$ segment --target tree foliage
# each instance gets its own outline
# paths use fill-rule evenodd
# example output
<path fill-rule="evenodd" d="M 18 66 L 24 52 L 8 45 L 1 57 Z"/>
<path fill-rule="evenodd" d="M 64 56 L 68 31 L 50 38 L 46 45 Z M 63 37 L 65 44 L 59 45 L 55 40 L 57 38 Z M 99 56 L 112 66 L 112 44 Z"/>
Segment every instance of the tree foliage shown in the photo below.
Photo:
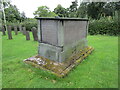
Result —
<path fill-rule="evenodd" d="M 97 19 L 101 19 L 99 18 L 109 16 L 113 17 L 115 15 L 116 5 L 115 6 L 116 2 L 95 2 L 87 3 L 83 2 L 85 3 L 81 3 L 78 9 L 78 15 L 83 17 L 85 15 L 89 17 L 87 18 Z"/>
<path fill-rule="evenodd" d="M 54 9 L 54 13 L 55 13 L 60 17 L 68 17 L 68 14 L 66 9 L 59 4 L 58 4 L 56 8 Z"/>
<path fill-rule="evenodd" d="M 14 22 L 18 20 L 20 21 L 20 13 L 15 5 L 14 6 L 10 5 L 9 8 L 5 8 L 5 10 L 6 20 L 10 22 Z"/>
<path fill-rule="evenodd" d="M 53 12 L 51 12 L 47 6 L 39 6 L 41 7 L 37 7 L 39 8 L 33 13 L 35 16 L 36 17 L 53 17 L 57 15 Z"/>
<path fill-rule="evenodd" d="M 78 8 L 77 13 L 77 17 L 83 18 L 87 17 L 87 3 L 81 3 L 79 7 Z"/>
<path fill-rule="evenodd" d="M 72 6 L 71 4 L 70 7 L 67 9 L 69 13 L 69 17 L 77 17 L 77 8 L 78 4 L 77 0 L 76 0 L 72 2 Z"/>
<path fill-rule="evenodd" d="M 101 17 L 105 17 L 109 16 L 114 17 L 115 15 L 115 10 L 116 12 L 118 5 L 117 7 L 116 2 L 84 2 L 80 3 L 79 7 L 78 4 L 77 0 L 76 0 L 74 1 L 73 1 L 71 5 L 70 4 L 69 8 L 65 8 L 60 5 L 57 6 L 54 10 L 54 11 L 58 16 L 63 17 L 69 17 L 71 18 L 76 17 L 80 18 L 84 18 L 88 17 L 86 18 L 96 19 L 100 19 Z"/>
<path fill-rule="evenodd" d="M 17 7 L 15 6 L 17 5 L 13 5 L 9 2 L 3 2 L 3 3 L 5 14 L 6 21 L 11 22 L 20 22 L 26 19 L 25 12 L 23 17 L 23 13 L 20 13 Z M 3 20 L 3 17 L 2 18 Z"/>

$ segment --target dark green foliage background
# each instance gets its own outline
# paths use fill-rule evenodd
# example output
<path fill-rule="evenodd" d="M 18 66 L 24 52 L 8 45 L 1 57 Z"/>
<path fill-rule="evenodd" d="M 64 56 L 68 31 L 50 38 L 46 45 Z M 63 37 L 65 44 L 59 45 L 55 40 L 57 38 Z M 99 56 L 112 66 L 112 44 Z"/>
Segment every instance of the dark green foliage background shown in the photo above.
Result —
<path fill-rule="evenodd" d="M 120 33 L 118 29 L 119 25 L 118 23 L 118 19 L 117 18 L 105 17 L 106 18 L 102 18 L 98 20 L 89 20 L 89 24 L 88 33 L 91 35 L 98 35 L 96 34 L 105 35 L 113 35 L 118 36 Z M 17 26 L 22 25 L 22 27 L 26 27 L 27 32 L 28 31 L 32 31 L 31 30 L 32 27 L 36 27 L 37 29 L 37 20 L 35 19 L 27 19 L 26 21 L 19 23 L 12 23 L 8 22 L 7 25 L 11 25 L 12 26 L 12 30 L 14 30 L 14 26 Z"/>
<path fill-rule="evenodd" d="M 31 30 L 32 27 L 36 27 L 37 29 L 37 20 L 35 19 L 28 18 L 30 19 L 27 19 L 24 21 L 20 23 L 18 22 L 14 23 L 10 22 L 7 22 L 7 26 L 11 26 L 12 30 L 14 30 L 14 26 L 17 26 L 18 28 L 19 31 L 19 25 L 23 26 L 21 27 L 26 27 L 27 32 L 28 31 L 32 31 Z M 4 24 L 3 25 L 4 27 Z"/>
<path fill-rule="evenodd" d="M 118 26 L 118 20 L 117 19 L 113 19 L 109 17 L 110 18 L 102 18 L 99 20 L 91 20 L 89 24 L 88 34 L 89 33 L 91 35 L 95 35 L 99 34 L 103 35 L 107 34 L 108 35 L 119 35 L 120 34 L 118 28 L 119 24 Z"/>
<path fill-rule="evenodd" d="M 37 29 L 37 20 L 35 19 L 29 19 L 25 21 L 21 23 L 19 23 L 23 26 L 21 27 L 26 27 L 27 32 L 28 31 L 32 31 L 31 30 L 32 27 L 36 27 Z"/>

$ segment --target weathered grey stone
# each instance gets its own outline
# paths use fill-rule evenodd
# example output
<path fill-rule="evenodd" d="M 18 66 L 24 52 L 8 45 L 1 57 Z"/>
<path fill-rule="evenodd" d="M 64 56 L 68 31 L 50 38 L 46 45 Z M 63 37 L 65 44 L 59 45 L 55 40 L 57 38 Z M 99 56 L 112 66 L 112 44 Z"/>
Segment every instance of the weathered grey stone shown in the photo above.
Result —
<path fill-rule="evenodd" d="M 59 62 L 59 54 L 62 50 L 62 47 L 57 47 L 49 44 L 41 43 L 39 45 L 39 55 L 49 59 L 55 61 Z"/>
<path fill-rule="evenodd" d="M 7 31 L 8 35 L 8 39 L 12 39 L 11 27 L 12 26 L 8 26 L 7 30 L 9 31 Z"/>
<path fill-rule="evenodd" d="M 41 38 L 41 27 L 40 29 L 41 25 L 41 20 L 38 20 L 38 31 L 37 35 L 38 37 L 38 41 L 41 42 L 42 41 Z"/>
<path fill-rule="evenodd" d="M 30 38 L 29 31 L 26 31 L 26 40 L 30 40 Z"/>
<path fill-rule="evenodd" d="M 0 24 L 0 32 L 2 32 L 2 26 Z"/>
<path fill-rule="evenodd" d="M 6 35 L 5 28 L 6 27 L 2 26 L 2 35 Z"/>
<path fill-rule="evenodd" d="M 59 62 L 62 62 L 69 58 L 73 53 L 75 53 L 80 52 L 78 51 L 85 49 L 83 48 L 87 47 L 87 45 L 86 41 L 87 43 L 86 39 L 81 39 L 83 40 L 80 40 L 71 44 L 67 45 L 66 44 L 63 48 L 63 51 L 59 53 Z"/>
<path fill-rule="evenodd" d="M 32 30 L 31 28 L 33 36 L 34 40 L 34 41 L 38 41 L 38 36 L 36 27 L 32 27 Z"/>
<path fill-rule="evenodd" d="M 17 26 L 14 26 L 14 31 L 16 36 L 18 33 Z"/>
<path fill-rule="evenodd" d="M 58 25 L 57 26 L 58 22 L 57 21 L 51 20 L 42 20 L 41 23 L 41 32 L 42 32 L 41 36 L 42 34 L 41 39 L 42 37 L 42 42 L 48 43 L 54 45 L 58 45 L 58 32 L 57 34 L 58 28 L 57 29 Z"/>
<path fill-rule="evenodd" d="M 86 29 L 87 21 L 64 21 L 64 44 L 66 45 L 71 44 L 77 41 L 79 41 L 79 39 L 82 39 L 86 37 L 86 32 L 87 30 Z"/>
<path fill-rule="evenodd" d="M 22 34 L 22 27 L 23 26 L 19 25 L 19 30 Z"/>
<path fill-rule="evenodd" d="M 54 61 L 58 62 L 62 62 L 69 58 L 73 53 L 76 53 L 83 49 L 87 46 L 87 34 L 88 24 L 88 20 L 84 19 L 63 19 L 47 18 L 38 18 L 38 37 L 40 42 L 39 43 L 38 53 L 39 55 Z"/>
<path fill-rule="evenodd" d="M 57 30 L 58 34 L 58 38 L 57 36 L 58 40 L 58 46 L 64 46 L 64 32 L 63 21 L 58 21 L 58 32 Z"/>
<path fill-rule="evenodd" d="M 26 27 L 23 27 L 23 32 L 22 30 L 23 35 L 26 35 Z"/>

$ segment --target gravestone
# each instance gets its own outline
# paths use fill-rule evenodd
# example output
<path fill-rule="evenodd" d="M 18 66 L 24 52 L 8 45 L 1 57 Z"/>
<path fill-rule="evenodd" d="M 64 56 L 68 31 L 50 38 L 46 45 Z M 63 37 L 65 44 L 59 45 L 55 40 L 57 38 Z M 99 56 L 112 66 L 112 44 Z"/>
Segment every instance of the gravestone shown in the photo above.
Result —
<path fill-rule="evenodd" d="M 76 53 L 83 49 L 87 47 L 87 34 L 88 20 L 86 19 L 63 18 L 37 18 L 38 20 L 38 40 L 39 42 L 38 55 L 49 59 L 58 62 L 62 62 L 66 60 L 74 53 Z"/>
<path fill-rule="evenodd" d="M 7 31 L 8 35 L 8 39 L 12 39 L 11 27 L 12 26 L 8 26 Z"/>
<path fill-rule="evenodd" d="M 23 26 L 19 25 L 19 30 L 22 34 L 22 27 Z"/>
<path fill-rule="evenodd" d="M 14 31 L 16 36 L 18 34 L 17 27 L 18 26 L 14 26 Z"/>
<path fill-rule="evenodd" d="M 23 27 L 23 35 L 26 35 L 26 27 Z"/>
<path fill-rule="evenodd" d="M 2 26 L 2 31 L 3 35 L 6 35 L 5 28 L 6 27 Z"/>
<path fill-rule="evenodd" d="M 0 25 L 0 32 L 2 32 L 2 25 Z"/>
<path fill-rule="evenodd" d="M 26 31 L 26 40 L 30 40 L 30 38 L 29 31 Z"/>
<path fill-rule="evenodd" d="M 36 27 L 32 27 L 32 29 L 31 30 L 33 35 L 34 41 L 38 41 L 38 36 Z"/>

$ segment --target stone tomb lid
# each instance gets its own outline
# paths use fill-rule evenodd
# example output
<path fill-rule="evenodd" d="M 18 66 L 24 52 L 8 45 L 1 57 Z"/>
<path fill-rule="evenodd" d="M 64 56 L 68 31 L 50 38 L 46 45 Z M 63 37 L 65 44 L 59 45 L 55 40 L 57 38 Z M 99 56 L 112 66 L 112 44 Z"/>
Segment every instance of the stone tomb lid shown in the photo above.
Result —
<path fill-rule="evenodd" d="M 35 19 L 42 20 L 65 20 L 78 21 L 88 21 L 88 19 L 86 18 L 64 18 L 60 17 L 56 18 L 50 17 L 38 17 Z"/>

